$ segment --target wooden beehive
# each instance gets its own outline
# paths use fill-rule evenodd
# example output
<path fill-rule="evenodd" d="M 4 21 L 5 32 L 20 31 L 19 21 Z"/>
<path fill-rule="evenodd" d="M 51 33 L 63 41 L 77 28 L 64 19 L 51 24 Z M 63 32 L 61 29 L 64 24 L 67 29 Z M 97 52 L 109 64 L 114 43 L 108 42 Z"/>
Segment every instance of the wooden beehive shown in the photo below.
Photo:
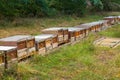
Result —
<path fill-rule="evenodd" d="M 84 29 L 85 35 L 86 36 L 92 31 L 92 27 L 87 23 L 86 24 L 82 24 L 74 27 L 83 28 Z"/>
<path fill-rule="evenodd" d="M 38 52 L 38 54 L 43 55 L 45 55 L 46 51 L 45 40 L 46 39 L 43 39 L 35 38 L 36 44 L 36 49 Z"/>
<path fill-rule="evenodd" d="M 74 33 L 75 36 L 75 40 L 79 40 L 83 38 L 84 36 L 85 38 L 85 29 L 83 28 L 72 27 L 68 27 L 68 31 Z"/>
<path fill-rule="evenodd" d="M 80 32 L 80 38 L 84 38 L 86 35 L 86 29 L 82 28 L 78 28 L 78 29 Z M 76 28 L 77 28 L 77 27 L 76 26 Z"/>
<path fill-rule="evenodd" d="M 113 25 L 114 24 L 117 22 L 117 17 L 115 16 L 111 16 L 107 17 L 104 17 L 104 20 L 109 20 L 109 24 Z"/>
<path fill-rule="evenodd" d="M 13 36 L 5 38 L 0 39 L 0 46 L 16 46 L 17 48 L 18 56 L 19 60 L 27 57 L 31 54 L 27 52 L 30 50 L 29 49 L 34 45 L 30 43 L 32 43 L 32 41 L 33 37 L 32 39 L 30 35 L 15 35 L 17 36 Z M 27 40 L 28 40 L 28 41 L 27 42 Z M 34 41 L 33 40 L 33 42 L 34 42 Z"/>
<path fill-rule="evenodd" d="M 68 37 L 69 33 L 69 32 L 67 28 L 61 28 L 63 29 L 64 41 L 65 43 L 69 41 L 69 35 Z"/>
<path fill-rule="evenodd" d="M 109 26 L 108 20 L 100 20 L 97 22 L 99 22 L 101 27 L 100 28 L 101 30 L 105 30 L 105 29 L 109 28 L 110 24 Z"/>
<path fill-rule="evenodd" d="M 42 30 L 42 33 L 47 34 L 54 34 L 58 36 L 58 40 L 59 44 L 64 43 L 64 38 L 63 29 L 59 28 L 50 28 Z"/>
<path fill-rule="evenodd" d="M 57 38 L 58 40 L 57 35 L 51 34 L 40 34 L 42 35 L 35 36 L 36 41 L 43 40 L 45 41 L 45 45 L 46 51 L 50 51 L 52 49 L 57 47 L 58 46 L 58 42 Z"/>
<path fill-rule="evenodd" d="M 118 23 L 120 23 L 120 16 L 118 16 Z"/>
<path fill-rule="evenodd" d="M 70 42 L 74 42 L 75 40 L 75 31 L 71 30 L 69 30 L 69 40 Z"/>
<path fill-rule="evenodd" d="M 30 35 L 27 39 L 27 46 L 28 56 L 34 55 L 36 53 L 35 42 L 35 38 L 31 36 Z"/>
<path fill-rule="evenodd" d="M 0 57 L 0 63 L 2 67 L 3 70 L 4 68 L 3 72 L 5 70 L 9 71 L 13 71 L 13 72 L 17 71 L 18 58 L 17 55 L 17 48 L 16 47 L 4 46 L 0 46 L 0 54 L 1 52 Z"/>
<path fill-rule="evenodd" d="M 92 21 L 91 26 L 93 26 L 93 32 L 98 32 L 102 30 L 103 22 L 104 21 L 95 21 L 97 22 L 93 22 Z"/>
<path fill-rule="evenodd" d="M 52 37 L 52 44 L 53 48 L 57 48 L 58 46 L 58 37 L 59 36 L 50 34 L 48 35 Z"/>
<path fill-rule="evenodd" d="M 0 75 L 3 74 L 3 73 L 5 69 L 5 60 L 4 57 L 5 59 L 3 52 L 4 51 L 0 51 Z"/>

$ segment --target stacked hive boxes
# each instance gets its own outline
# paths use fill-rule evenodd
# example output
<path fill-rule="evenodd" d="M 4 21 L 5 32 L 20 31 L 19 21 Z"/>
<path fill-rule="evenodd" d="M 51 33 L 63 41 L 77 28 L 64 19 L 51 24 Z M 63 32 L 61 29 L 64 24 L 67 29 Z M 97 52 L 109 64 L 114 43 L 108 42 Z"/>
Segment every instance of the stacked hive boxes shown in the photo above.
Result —
<path fill-rule="evenodd" d="M 34 55 L 36 53 L 35 42 L 35 38 L 32 36 L 26 36 L 27 38 L 27 43 L 26 41 L 27 45 L 27 48 L 28 56 Z"/>
<path fill-rule="evenodd" d="M 58 47 L 58 40 L 57 35 L 51 34 L 40 34 L 42 35 L 35 36 L 36 44 L 36 48 L 39 54 L 44 55 L 45 55 L 46 52 L 49 51 L 54 48 Z"/>
<path fill-rule="evenodd" d="M 74 27 L 81 28 L 83 28 L 85 30 L 85 34 L 87 35 L 84 36 L 88 36 L 88 35 L 91 31 L 92 28 L 91 27 L 87 22 L 86 24 L 82 24 Z"/>
<path fill-rule="evenodd" d="M 35 38 L 36 44 L 36 51 L 38 51 L 38 54 L 43 55 L 46 53 L 45 39 L 37 38 L 38 37 Z"/>
<path fill-rule="evenodd" d="M 81 28 L 72 27 L 68 27 L 69 35 L 69 41 L 72 42 L 76 40 L 78 40 L 82 38 L 83 38 L 83 30 L 85 29 Z"/>
<path fill-rule="evenodd" d="M 53 27 L 55 28 L 51 28 L 45 29 L 43 30 L 42 33 L 47 34 L 56 34 L 58 37 L 58 42 L 59 46 L 60 44 L 68 42 L 68 29 L 64 28 L 56 27 L 57 28 Z"/>
<path fill-rule="evenodd" d="M 18 58 L 19 60 L 27 57 L 31 55 L 31 53 L 32 55 L 34 51 L 35 53 L 35 47 L 34 42 L 35 42 L 33 37 L 32 37 L 29 35 L 15 35 L 17 36 L 13 36 L 5 38 L 0 39 L 0 45 L 3 46 L 16 46 L 17 48 Z"/>
<path fill-rule="evenodd" d="M 0 73 L 3 74 L 1 73 L 5 70 L 9 71 L 7 70 L 13 71 L 13 72 L 17 70 L 18 57 L 17 56 L 17 48 L 15 47 L 4 46 L 0 46 Z"/>
<path fill-rule="evenodd" d="M 67 28 L 61 28 L 63 31 L 64 41 L 66 44 L 69 40 L 69 35 L 68 37 L 69 33 Z"/>
<path fill-rule="evenodd" d="M 59 28 L 50 28 L 42 30 L 42 33 L 47 34 L 56 34 L 58 36 L 58 40 L 59 44 L 60 44 L 64 43 L 64 38 L 63 29 Z"/>
<path fill-rule="evenodd" d="M 104 17 L 104 20 L 109 20 L 109 24 L 114 25 L 116 22 L 117 24 L 117 16 L 110 16 L 108 17 Z"/>
<path fill-rule="evenodd" d="M 103 30 L 107 29 L 110 25 L 109 26 L 108 20 L 100 20 L 98 21 L 100 24 L 101 28 L 99 29 Z"/>
<path fill-rule="evenodd" d="M 120 23 L 120 16 L 118 16 L 118 23 Z"/>

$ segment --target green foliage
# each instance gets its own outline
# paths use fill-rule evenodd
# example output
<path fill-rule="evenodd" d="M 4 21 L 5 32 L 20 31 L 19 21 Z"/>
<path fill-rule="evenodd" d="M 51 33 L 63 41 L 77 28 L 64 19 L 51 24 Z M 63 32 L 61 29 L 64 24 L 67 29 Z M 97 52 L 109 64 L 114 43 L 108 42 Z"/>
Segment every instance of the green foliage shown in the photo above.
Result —
<path fill-rule="evenodd" d="M 56 13 L 57 11 L 60 15 L 61 13 L 70 15 L 73 14 L 78 15 L 78 16 L 86 14 L 87 12 L 92 10 L 93 11 L 100 11 L 104 9 L 105 10 L 109 10 L 107 11 L 114 10 L 119 10 L 120 6 L 120 1 L 118 0 L 1 0 L 0 3 L 0 18 L 1 16 L 14 17 L 19 17 L 23 16 L 21 17 L 32 16 L 30 17 L 39 16 L 47 16 L 56 15 Z M 88 5 L 92 4 L 91 5 L 91 6 Z"/>
<path fill-rule="evenodd" d="M 102 4 L 101 0 L 90 0 L 93 6 L 93 10 L 99 10 L 99 11 L 103 9 L 103 2 Z"/>
<path fill-rule="evenodd" d="M 52 0 L 51 4 L 52 2 L 51 6 L 55 8 L 56 8 L 64 13 L 69 14 L 75 14 L 79 15 L 80 14 L 84 14 L 86 9 L 86 5 L 87 5 L 85 0 L 63 0 L 65 1 L 59 0 L 52 1 L 54 0 Z"/>
<path fill-rule="evenodd" d="M 50 10 L 51 12 L 51 10 L 45 0 L 1 0 L 0 3 L 0 11 L 1 15 L 8 16 L 45 16 L 46 14 L 46 16 L 51 14 Z"/>
<path fill-rule="evenodd" d="M 103 4 L 104 8 L 104 10 L 111 11 L 120 11 L 120 0 L 101 0 Z"/>

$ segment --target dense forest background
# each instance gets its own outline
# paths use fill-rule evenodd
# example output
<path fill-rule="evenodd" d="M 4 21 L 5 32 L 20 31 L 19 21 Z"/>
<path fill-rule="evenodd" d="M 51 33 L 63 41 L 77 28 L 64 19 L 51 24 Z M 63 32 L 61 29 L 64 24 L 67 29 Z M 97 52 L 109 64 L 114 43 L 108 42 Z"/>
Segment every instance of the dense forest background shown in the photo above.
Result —
<path fill-rule="evenodd" d="M 0 18 L 9 17 L 34 17 L 38 16 L 36 17 L 54 16 L 60 14 L 61 14 L 74 15 L 72 14 L 79 16 L 84 15 L 90 12 L 111 11 L 120 11 L 120 0 L 0 0 Z"/>

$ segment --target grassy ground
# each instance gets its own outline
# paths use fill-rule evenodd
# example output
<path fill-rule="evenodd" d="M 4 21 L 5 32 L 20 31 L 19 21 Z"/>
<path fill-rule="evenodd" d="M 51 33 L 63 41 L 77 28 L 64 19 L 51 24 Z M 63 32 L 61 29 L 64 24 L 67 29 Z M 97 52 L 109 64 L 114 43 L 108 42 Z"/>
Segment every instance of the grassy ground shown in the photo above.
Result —
<path fill-rule="evenodd" d="M 23 62 L 19 64 L 18 73 L 18 79 L 16 80 L 120 80 L 120 47 L 118 47 L 114 49 L 102 47 L 95 47 L 92 42 L 102 36 L 115 37 L 116 37 L 120 38 L 120 25 L 117 25 L 107 30 L 94 34 L 90 34 L 89 37 L 86 38 L 77 44 L 69 46 L 64 47 L 54 52 L 49 55 L 44 57 L 36 55 L 29 60 L 25 62 Z M 92 16 L 88 16 L 83 18 L 74 18 L 70 17 L 70 16 L 53 19 L 46 19 L 40 20 L 42 19 L 36 19 L 32 21 L 32 19 L 31 18 L 32 23 L 34 21 L 40 21 L 33 25 L 33 28 L 30 27 L 31 25 L 27 28 L 18 26 L 19 27 L 14 27 L 10 26 L 10 28 L 1 28 L 0 30 L 1 30 L 6 33 L 0 34 L 1 37 L 3 37 L 3 35 L 7 36 L 15 34 L 18 34 L 22 32 L 26 34 L 30 34 L 29 33 L 34 35 L 39 33 L 40 29 L 42 29 L 41 26 L 38 27 L 38 25 L 42 25 L 41 24 L 45 26 L 43 28 L 50 26 L 64 26 L 76 25 L 81 23 L 93 21 L 97 20 L 102 19 L 102 16 L 96 15 Z M 15 77 L 9 75 L 4 77 L 5 80 L 15 80 Z M 22 29 L 22 31 L 19 30 Z"/>

